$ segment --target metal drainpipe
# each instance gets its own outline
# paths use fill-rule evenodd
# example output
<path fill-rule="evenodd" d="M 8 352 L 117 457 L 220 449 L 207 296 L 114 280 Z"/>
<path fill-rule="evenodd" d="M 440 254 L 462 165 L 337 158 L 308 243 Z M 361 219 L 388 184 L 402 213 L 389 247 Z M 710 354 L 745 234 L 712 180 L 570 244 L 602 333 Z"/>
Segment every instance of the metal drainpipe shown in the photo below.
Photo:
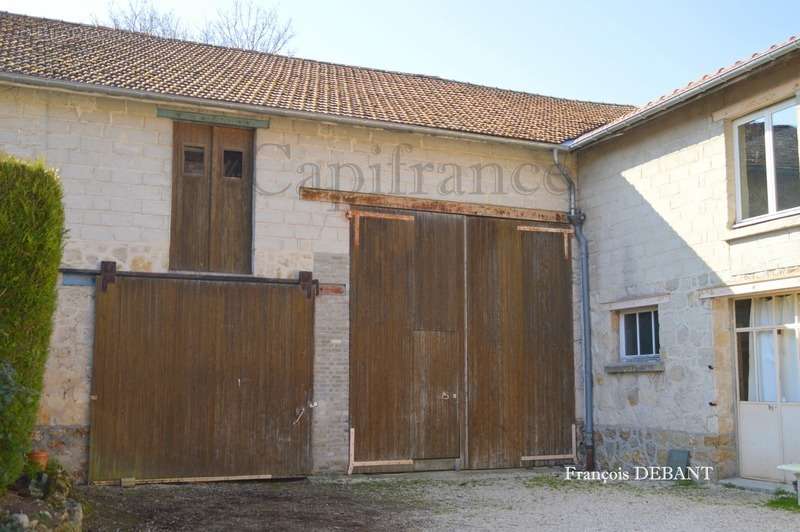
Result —
<path fill-rule="evenodd" d="M 575 230 L 575 235 L 579 245 L 579 249 L 581 280 L 581 308 L 583 365 L 584 373 L 584 394 L 585 414 L 584 441 L 586 452 L 586 470 L 594 470 L 593 405 L 593 381 L 592 362 L 589 269 L 588 242 L 583 231 L 583 225 L 587 216 L 576 206 L 576 184 L 559 160 L 558 150 L 553 149 L 553 156 L 555 165 L 568 185 L 569 193 L 569 212 L 568 217 Z"/>

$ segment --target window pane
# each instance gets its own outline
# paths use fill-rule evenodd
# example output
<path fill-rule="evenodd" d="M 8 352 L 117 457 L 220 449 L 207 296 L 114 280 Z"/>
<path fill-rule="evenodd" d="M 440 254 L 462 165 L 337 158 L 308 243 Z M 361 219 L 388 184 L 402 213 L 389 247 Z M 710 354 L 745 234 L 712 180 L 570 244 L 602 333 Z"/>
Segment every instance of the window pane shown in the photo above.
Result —
<path fill-rule="evenodd" d="M 626 356 L 632 356 L 637 355 L 637 336 L 636 313 L 632 314 L 628 314 L 624 315 L 625 350 L 624 352 Z"/>
<path fill-rule="evenodd" d="M 739 300 L 735 302 L 735 326 L 738 328 L 750 327 L 751 311 L 752 302 L 749 298 L 744 300 Z"/>
<path fill-rule="evenodd" d="M 650 355 L 654 354 L 653 341 L 652 312 L 639 312 L 639 353 L 642 355 Z"/>
<path fill-rule="evenodd" d="M 777 365 L 776 348 L 774 338 L 773 331 L 755 332 L 756 351 L 758 356 L 758 377 L 759 389 L 756 396 L 752 387 L 754 379 L 751 379 L 751 386 L 749 394 L 752 397 L 758 397 L 759 401 L 774 402 L 777 400 Z M 751 371 L 753 365 L 751 361 Z"/>
<path fill-rule="evenodd" d="M 243 157 L 242 151 L 224 150 L 223 155 L 224 177 L 233 177 L 240 178 L 242 177 Z"/>
<path fill-rule="evenodd" d="M 201 176 L 205 175 L 204 168 L 205 151 L 203 147 L 185 146 L 184 149 L 183 172 L 186 175 L 196 175 Z"/>
<path fill-rule="evenodd" d="M 769 297 L 753 298 L 753 317 L 752 322 L 753 326 L 765 326 L 776 325 L 773 313 L 773 297 Z"/>
<path fill-rule="evenodd" d="M 742 125 L 738 127 L 738 133 L 741 198 L 742 218 L 748 218 L 768 213 L 767 177 L 766 172 L 765 119 L 757 119 Z"/>
<path fill-rule="evenodd" d="M 774 325 L 787 325 L 795 323 L 795 308 L 794 295 L 783 295 L 774 297 Z"/>
<path fill-rule="evenodd" d="M 659 328 L 660 330 L 659 321 L 659 314 L 657 310 L 654 313 L 655 335 L 655 354 L 660 354 L 660 343 Z"/>
<path fill-rule="evenodd" d="M 751 333 L 744 332 L 736 333 L 737 347 L 738 365 L 739 401 L 749 401 L 750 397 L 749 393 L 751 382 L 751 375 L 753 383 L 755 382 L 755 368 L 751 369 L 750 365 L 752 360 L 750 343 L 751 337 Z"/>
<path fill-rule="evenodd" d="M 780 359 L 781 393 L 783 402 L 800 402 L 800 360 L 797 349 L 797 331 L 789 329 L 780 330 L 779 340 L 781 347 Z"/>
<path fill-rule="evenodd" d="M 777 210 L 783 210 L 800 206 L 800 173 L 798 151 L 797 116 L 797 107 L 794 106 L 772 114 L 773 147 L 775 163 L 775 172 L 777 204 Z"/>

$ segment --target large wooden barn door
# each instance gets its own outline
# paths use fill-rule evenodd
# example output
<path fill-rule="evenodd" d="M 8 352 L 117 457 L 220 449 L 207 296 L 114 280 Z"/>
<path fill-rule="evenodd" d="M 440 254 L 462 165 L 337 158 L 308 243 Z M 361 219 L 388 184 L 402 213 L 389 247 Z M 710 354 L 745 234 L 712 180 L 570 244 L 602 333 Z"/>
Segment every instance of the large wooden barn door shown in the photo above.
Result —
<path fill-rule="evenodd" d="M 355 210 L 351 212 L 351 359 L 350 408 L 354 467 L 377 467 L 385 470 L 438 468 L 459 463 L 469 468 L 518 467 L 529 461 L 573 457 L 574 397 L 572 339 L 572 295 L 568 229 L 531 226 L 522 221 L 393 210 Z"/>
<path fill-rule="evenodd" d="M 350 405 L 355 463 L 367 465 L 410 465 L 412 460 L 456 458 L 460 455 L 459 419 L 462 401 L 463 353 L 463 219 L 456 216 L 381 210 L 351 211 L 351 360 Z"/>
<path fill-rule="evenodd" d="M 520 467 L 522 458 L 571 455 L 572 450 L 572 425 L 574 421 L 574 383 L 572 340 L 571 277 L 568 243 L 564 233 L 535 230 L 523 222 L 472 217 L 467 224 L 467 267 L 468 407 L 468 468 Z"/>
<path fill-rule="evenodd" d="M 310 444 L 312 387 L 314 295 L 295 284 L 282 284 L 125 276 L 118 276 L 113 283 L 98 282 L 91 421 L 90 478 L 94 481 L 118 480 L 122 478 L 179 480 L 215 478 L 300 476 L 311 472 Z"/>

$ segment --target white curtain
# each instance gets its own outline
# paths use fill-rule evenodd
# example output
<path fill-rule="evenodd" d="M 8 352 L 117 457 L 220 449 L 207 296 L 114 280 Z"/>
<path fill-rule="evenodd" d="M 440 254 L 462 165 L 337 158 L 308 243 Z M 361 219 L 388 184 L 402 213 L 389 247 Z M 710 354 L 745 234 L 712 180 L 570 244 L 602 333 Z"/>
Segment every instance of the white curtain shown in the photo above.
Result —
<path fill-rule="evenodd" d="M 800 362 L 798 358 L 796 331 L 791 329 L 782 329 L 778 337 L 780 346 L 780 370 L 781 392 L 783 402 L 800 402 Z M 795 295 L 776 297 L 775 306 L 778 324 L 787 324 L 796 323 Z"/>
<path fill-rule="evenodd" d="M 773 402 L 777 401 L 777 365 L 776 348 L 772 331 L 760 331 L 752 333 L 755 340 L 751 345 L 749 379 L 749 397 L 756 401 Z M 773 298 L 754 298 L 751 312 L 751 327 L 774 325 L 773 309 Z"/>
<path fill-rule="evenodd" d="M 798 355 L 796 331 L 783 328 L 777 336 L 778 341 L 776 346 L 774 330 L 751 333 L 751 344 L 748 380 L 748 397 L 754 401 L 774 402 L 778 401 L 777 386 L 778 362 L 781 369 L 781 400 L 785 402 L 800 402 L 800 359 Z M 796 323 L 795 295 L 753 299 L 750 323 L 751 327 L 784 325 Z"/>

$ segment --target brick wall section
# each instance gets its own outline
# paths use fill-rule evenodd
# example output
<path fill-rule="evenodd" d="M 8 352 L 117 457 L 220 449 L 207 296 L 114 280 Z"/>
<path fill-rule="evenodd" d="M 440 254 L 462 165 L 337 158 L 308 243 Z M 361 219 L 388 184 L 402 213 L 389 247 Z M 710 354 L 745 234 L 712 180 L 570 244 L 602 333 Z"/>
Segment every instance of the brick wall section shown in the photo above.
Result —
<path fill-rule="evenodd" d="M 343 295 L 321 295 L 316 300 L 315 319 L 314 401 L 319 405 L 314 410 L 312 428 L 312 443 L 314 470 L 318 472 L 341 472 L 346 470 L 349 453 L 349 294 L 349 256 L 345 254 L 315 253 L 314 258 L 314 274 L 321 282 L 343 284 L 347 287 Z"/>
<path fill-rule="evenodd" d="M 667 448 L 690 448 L 696 462 L 716 464 L 722 477 L 736 472 L 735 383 L 729 300 L 703 300 L 697 296 L 702 289 L 730 283 L 775 278 L 800 273 L 800 216 L 745 229 L 734 229 L 734 169 L 729 121 L 714 119 L 715 112 L 753 99 L 754 109 L 792 97 L 800 84 L 797 74 L 800 62 L 796 59 L 762 75 L 705 98 L 643 126 L 625 135 L 579 153 L 580 184 L 579 203 L 588 215 L 586 230 L 590 243 L 596 423 L 600 433 L 598 454 L 602 465 L 624 466 L 663 463 Z M 669 300 L 659 305 L 661 353 L 665 368 L 664 373 L 610 374 L 603 367 L 619 361 L 618 325 L 613 312 L 603 309 L 603 303 L 667 294 Z M 789 89 L 781 94 L 773 90 L 780 85 Z"/>

